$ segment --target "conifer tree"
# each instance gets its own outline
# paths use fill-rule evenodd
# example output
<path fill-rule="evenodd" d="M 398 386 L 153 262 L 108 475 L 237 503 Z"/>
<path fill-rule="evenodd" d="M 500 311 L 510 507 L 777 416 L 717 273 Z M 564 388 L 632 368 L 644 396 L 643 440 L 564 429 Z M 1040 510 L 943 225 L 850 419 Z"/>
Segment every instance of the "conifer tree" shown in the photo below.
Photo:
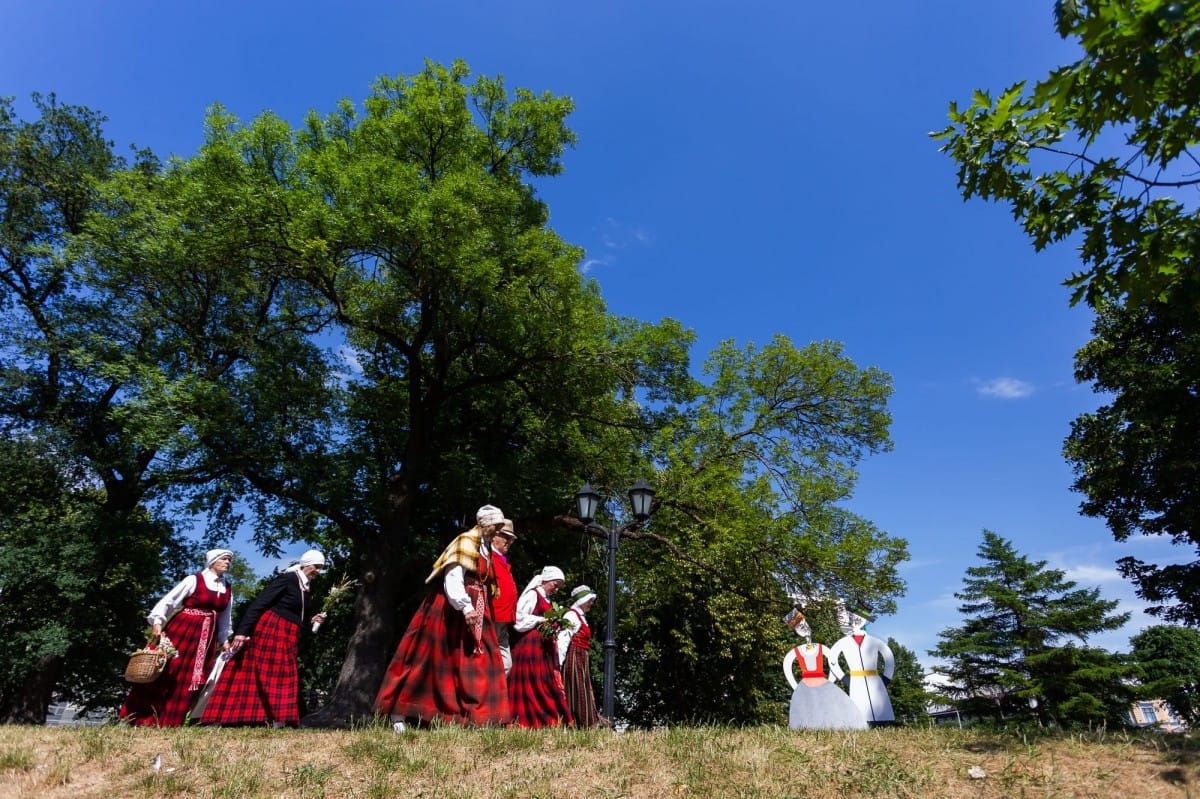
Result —
<path fill-rule="evenodd" d="M 1129 620 L 1129 613 L 1114 613 L 1117 601 L 1101 599 L 1099 588 L 1080 588 L 1060 570 L 1047 568 L 1046 561 L 1032 561 L 1016 551 L 1010 541 L 986 529 L 978 553 L 983 565 L 968 567 L 963 589 L 955 594 L 964 623 L 939 632 L 940 643 L 929 653 L 947 662 L 936 670 L 947 675 L 953 688 L 949 693 L 965 712 L 1005 720 L 1035 720 L 1042 725 L 1063 725 L 1122 717 L 1128 700 L 1118 686 L 1135 671 L 1104 650 L 1086 646 L 1089 636 L 1119 628 Z M 1078 639 L 1083 646 L 1077 647 L 1065 639 Z"/>

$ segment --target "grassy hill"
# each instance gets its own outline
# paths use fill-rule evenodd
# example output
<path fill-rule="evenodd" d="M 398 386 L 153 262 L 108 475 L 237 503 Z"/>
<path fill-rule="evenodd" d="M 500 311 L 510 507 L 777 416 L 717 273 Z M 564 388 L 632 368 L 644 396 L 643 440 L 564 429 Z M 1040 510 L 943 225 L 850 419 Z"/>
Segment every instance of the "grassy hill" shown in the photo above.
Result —
<path fill-rule="evenodd" d="M 860 732 L 796 731 L 784 728 L 676 728 L 651 732 L 474 730 L 446 727 L 395 734 L 384 726 L 347 731 L 189 728 L 161 730 L 104 726 L 74 728 L 0 727 L 0 796 L 30 799 L 188 796 L 195 799 L 292 797 L 310 799 L 433 797 L 440 799 L 628 798 L 693 797 L 717 798 L 928 797 L 983 799 L 990 797 L 1200 797 L 1199 751 L 1190 736 L 1124 732 L 1030 736 L 948 728 L 889 728 Z"/>

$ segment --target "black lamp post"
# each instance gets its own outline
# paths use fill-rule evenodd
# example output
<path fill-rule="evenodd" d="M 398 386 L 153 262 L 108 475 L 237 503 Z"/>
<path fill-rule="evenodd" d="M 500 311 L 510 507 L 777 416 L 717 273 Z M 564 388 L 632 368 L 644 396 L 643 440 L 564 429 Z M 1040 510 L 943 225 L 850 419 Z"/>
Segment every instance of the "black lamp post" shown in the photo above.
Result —
<path fill-rule="evenodd" d="M 604 663 L 604 676 L 602 702 L 602 714 L 612 720 L 614 709 L 615 675 L 616 573 L 616 555 L 621 534 L 649 517 L 654 491 L 645 480 L 639 479 L 628 492 L 635 520 L 619 527 L 607 528 L 597 523 L 595 519 L 603 498 L 590 484 L 586 483 L 575 495 L 578 516 L 587 526 L 597 528 L 605 533 L 608 541 L 608 592 L 606 633 L 603 645 Z"/>

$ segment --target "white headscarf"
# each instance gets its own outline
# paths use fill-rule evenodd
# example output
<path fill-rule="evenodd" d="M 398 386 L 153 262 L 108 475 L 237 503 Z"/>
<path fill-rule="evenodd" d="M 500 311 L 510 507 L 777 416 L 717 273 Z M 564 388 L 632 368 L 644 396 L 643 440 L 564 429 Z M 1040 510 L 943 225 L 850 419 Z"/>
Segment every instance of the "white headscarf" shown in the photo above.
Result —
<path fill-rule="evenodd" d="M 288 567 L 287 572 L 297 572 L 308 566 L 317 565 L 324 567 L 326 562 L 323 554 L 319 550 L 312 549 L 305 552 L 301 557 L 298 562 Z"/>
<path fill-rule="evenodd" d="M 235 555 L 232 551 L 225 549 L 212 549 L 207 552 L 205 558 L 205 568 L 210 568 L 220 557 L 228 556 L 231 558 Z"/>
<path fill-rule="evenodd" d="M 498 508 L 489 504 L 479 508 L 477 512 L 477 525 L 484 526 L 502 523 L 505 517 L 502 511 Z"/>
<path fill-rule="evenodd" d="M 524 593 L 539 587 L 544 583 L 553 580 L 565 580 L 565 576 L 560 568 L 553 566 L 545 566 L 541 572 L 533 577 L 522 593 Z"/>

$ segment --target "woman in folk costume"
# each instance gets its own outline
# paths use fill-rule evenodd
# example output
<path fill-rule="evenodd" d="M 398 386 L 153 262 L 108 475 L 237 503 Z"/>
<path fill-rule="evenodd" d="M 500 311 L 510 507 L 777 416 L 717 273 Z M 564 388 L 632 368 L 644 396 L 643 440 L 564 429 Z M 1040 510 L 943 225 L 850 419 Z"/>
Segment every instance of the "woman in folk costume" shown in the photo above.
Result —
<path fill-rule="evenodd" d="M 869 726 L 876 726 L 893 722 L 895 718 L 887 687 L 894 673 L 895 665 L 894 655 L 885 641 L 866 633 L 865 628 L 866 622 L 874 620 L 864 612 L 850 607 L 848 614 L 850 631 L 836 642 L 827 654 L 833 677 L 847 685 L 850 697 L 859 708 Z M 843 672 L 839 663 L 839 657 L 845 659 L 849 671 Z M 879 670 L 881 660 L 884 670 Z"/>
<path fill-rule="evenodd" d="M 595 700 L 590 666 L 591 632 L 586 616 L 595 602 L 597 595 L 585 584 L 572 590 L 572 605 L 566 614 L 566 625 L 558 635 L 558 650 L 565 692 L 570 710 L 576 726 L 582 728 L 598 726 L 601 722 Z"/>
<path fill-rule="evenodd" d="M 313 612 L 311 597 L 311 581 L 324 569 L 325 559 L 321 551 L 309 550 L 302 555 L 299 561 L 274 578 L 246 609 L 236 627 L 232 647 L 235 654 L 225 667 L 202 713 L 201 721 L 206 724 L 234 725 L 239 724 L 268 724 L 275 727 L 300 726 L 299 701 L 298 642 L 301 627 L 312 622 L 323 622 L 326 614 Z"/>
<path fill-rule="evenodd" d="M 155 605 L 147 617 L 156 640 L 164 633 L 179 653 L 168 662 L 159 678 L 151 683 L 134 685 L 119 712 L 119 717 L 139 726 L 181 726 L 220 650 L 229 648 L 227 641 L 231 627 L 231 608 L 232 592 L 224 577 L 232 563 L 233 553 L 225 549 L 208 550 L 204 569 L 183 579 Z"/>
<path fill-rule="evenodd" d="M 406 721 L 428 722 L 437 719 L 468 725 L 506 725 L 512 722 L 501 655 L 492 620 L 489 593 L 493 580 L 492 555 L 488 542 L 503 526 L 504 514 L 492 505 L 479 508 L 476 525 L 455 538 L 436 561 L 426 583 L 435 584 L 416 611 L 394 654 L 374 703 L 376 714 L 390 717 L 397 732 L 403 732 Z"/>
<path fill-rule="evenodd" d="M 562 571 L 555 566 L 547 566 L 529 582 L 518 601 L 513 631 L 512 654 L 513 664 L 508 676 L 508 695 L 517 723 L 524 727 L 534 728 L 572 724 L 572 718 L 564 690 L 557 647 L 557 631 L 546 637 L 539 628 L 545 619 L 543 614 L 553 606 L 549 599 L 561 586 L 565 579 Z"/>
<path fill-rule="evenodd" d="M 829 657 L 824 645 L 812 642 L 810 626 L 802 620 L 794 629 L 805 639 L 804 643 L 789 651 L 783 661 L 784 675 L 793 689 L 789 712 L 789 726 L 794 729 L 867 729 L 867 723 L 858 707 L 851 698 L 826 676 L 824 663 Z M 793 665 L 800 664 L 801 679 L 798 683 L 793 674 Z"/>

